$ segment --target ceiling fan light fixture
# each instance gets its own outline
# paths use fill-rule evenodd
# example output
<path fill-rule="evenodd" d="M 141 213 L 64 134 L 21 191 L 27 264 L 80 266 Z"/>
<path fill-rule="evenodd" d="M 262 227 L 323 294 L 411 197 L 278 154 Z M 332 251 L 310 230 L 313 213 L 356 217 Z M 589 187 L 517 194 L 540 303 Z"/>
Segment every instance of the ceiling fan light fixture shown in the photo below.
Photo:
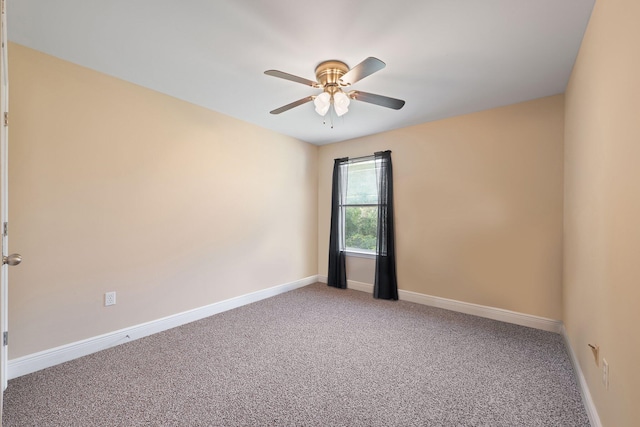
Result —
<path fill-rule="evenodd" d="M 333 95 L 334 105 L 334 109 L 338 117 L 343 115 L 348 112 L 348 107 L 350 103 L 350 98 L 343 92 L 339 91 Z"/>
<path fill-rule="evenodd" d="M 358 101 L 369 103 L 396 110 L 400 109 L 406 104 L 404 100 L 389 97 L 360 91 L 343 92 L 343 89 L 384 68 L 386 64 L 375 57 L 369 57 L 351 69 L 343 61 L 333 60 L 323 61 L 316 67 L 315 71 L 317 82 L 276 70 L 267 70 L 264 74 L 299 83 L 318 89 L 323 89 L 321 94 L 308 96 L 271 111 L 270 114 L 279 114 L 312 101 L 314 102 L 315 110 L 319 115 L 324 116 L 328 113 L 332 105 L 337 116 L 342 116 L 348 112 L 348 108 L 352 99 Z"/>
<path fill-rule="evenodd" d="M 327 114 L 331 105 L 331 96 L 326 92 L 324 92 L 317 96 L 316 96 L 314 100 L 315 110 L 319 115 L 324 116 Z"/>

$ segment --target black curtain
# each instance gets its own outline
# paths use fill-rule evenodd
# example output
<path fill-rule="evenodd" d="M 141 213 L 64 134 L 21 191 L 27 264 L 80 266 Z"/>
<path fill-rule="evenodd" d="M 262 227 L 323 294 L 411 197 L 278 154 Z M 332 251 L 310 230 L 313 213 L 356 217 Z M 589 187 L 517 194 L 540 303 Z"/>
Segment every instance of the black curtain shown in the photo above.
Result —
<path fill-rule="evenodd" d="M 327 284 L 334 287 L 345 289 L 347 286 L 344 237 L 343 229 L 344 221 L 344 204 L 346 200 L 347 184 L 348 158 L 341 158 L 334 161 L 332 188 L 331 221 L 329 252 L 329 260 Z"/>
<path fill-rule="evenodd" d="M 374 286 L 374 298 L 393 300 L 398 300 L 395 252 L 394 214 L 393 203 L 393 189 L 391 151 L 375 152 L 378 195 L 377 246 L 376 251 L 376 266 Z"/>

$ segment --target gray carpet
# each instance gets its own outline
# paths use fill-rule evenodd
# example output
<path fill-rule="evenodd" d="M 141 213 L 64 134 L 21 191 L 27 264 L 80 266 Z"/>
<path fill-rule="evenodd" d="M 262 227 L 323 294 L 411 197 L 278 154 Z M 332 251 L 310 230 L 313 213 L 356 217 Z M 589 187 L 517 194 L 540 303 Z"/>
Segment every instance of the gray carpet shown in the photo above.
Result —
<path fill-rule="evenodd" d="M 411 303 L 373 300 L 369 294 L 315 284 L 10 381 L 4 400 L 4 426 L 414 426 L 590 426 L 561 335 Z"/>

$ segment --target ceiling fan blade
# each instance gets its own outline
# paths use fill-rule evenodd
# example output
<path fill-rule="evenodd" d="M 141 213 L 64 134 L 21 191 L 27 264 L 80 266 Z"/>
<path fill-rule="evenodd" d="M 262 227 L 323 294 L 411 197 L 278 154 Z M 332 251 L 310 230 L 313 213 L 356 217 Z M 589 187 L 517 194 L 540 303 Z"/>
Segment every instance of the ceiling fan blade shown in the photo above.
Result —
<path fill-rule="evenodd" d="M 354 90 L 349 92 L 348 94 L 350 98 L 360 101 L 374 104 L 385 107 L 390 108 L 397 110 L 401 109 L 405 104 L 404 100 L 397 99 L 380 95 L 364 92 Z"/>
<path fill-rule="evenodd" d="M 340 80 L 343 83 L 347 85 L 353 84 L 358 81 L 384 68 L 387 65 L 382 61 L 373 57 L 369 57 L 354 67 L 345 74 Z"/>
<path fill-rule="evenodd" d="M 271 111 L 270 114 L 279 114 L 283 112 L 287 111 L 293 108 L 304 104 L 309 102 L 313 100 L 314 96 L 309 96 L 307 97 L 306 97 L 286 105 Z"/>
<path fill-rule="evenodd" d="M 291 74 L 276 70 L 266 70 L 264 74 L 292 81 L 299 83 L 316 88 L 319 88 L 320 86 L 317 82 L 313 81 L 300 77 Z"/>

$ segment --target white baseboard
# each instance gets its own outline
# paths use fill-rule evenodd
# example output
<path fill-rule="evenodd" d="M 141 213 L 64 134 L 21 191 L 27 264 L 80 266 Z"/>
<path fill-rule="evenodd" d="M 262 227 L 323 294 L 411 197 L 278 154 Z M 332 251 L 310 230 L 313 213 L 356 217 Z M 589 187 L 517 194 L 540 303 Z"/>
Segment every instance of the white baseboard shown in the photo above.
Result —
<path fill-rule="evenodd" d="M 577 379 L 581 394 L 583 403 L 585 407 L 591 426 L 592 427 L 602 427 L 602 425 L 590 392 L 589 388 L 577 358 L 568 338 L 564 325 L 561 326 L 561 334 L 564 338 L 565 346 L 567 350 Z"/>
<path fill-rule="evenodd" d="M 444 298 L 403 290 L 398 290 L 399 299 L 429 306 L 441 308 L 463 313 L 533 328 L 557 333 L 561 332 L 562 325 L 561 321 L 513 311 L 471 303 Z M 347 282 L 347 288 L 370 293 L 373 293 L 373 285 L 366 283 L 349 280 Z M 318 276 L 318 282 L 327 283 L 327 276 Z"/>
<path fill-rule="evenodd" d="M 7 371 L 9 380 L 24 375 L 84 356 L 133 340 L 147 336 L 248 304 L 302 287 L 318 281 L 318 276 L 311 276 L 303 279 L 257 291 L 159 319 L 87 339 L 17 358 L 8 361 Z"/>
<path fill-rule="evenodd" d="M 558 333 L 560 333 L 562 325 L 561 321 L 513 311 L 471 303 L 454 300 L 440 297 L 431 296 L 409 291 L 399 290 L 399 299 L 454 311 L 505 322 L 533 328 Z"/>

